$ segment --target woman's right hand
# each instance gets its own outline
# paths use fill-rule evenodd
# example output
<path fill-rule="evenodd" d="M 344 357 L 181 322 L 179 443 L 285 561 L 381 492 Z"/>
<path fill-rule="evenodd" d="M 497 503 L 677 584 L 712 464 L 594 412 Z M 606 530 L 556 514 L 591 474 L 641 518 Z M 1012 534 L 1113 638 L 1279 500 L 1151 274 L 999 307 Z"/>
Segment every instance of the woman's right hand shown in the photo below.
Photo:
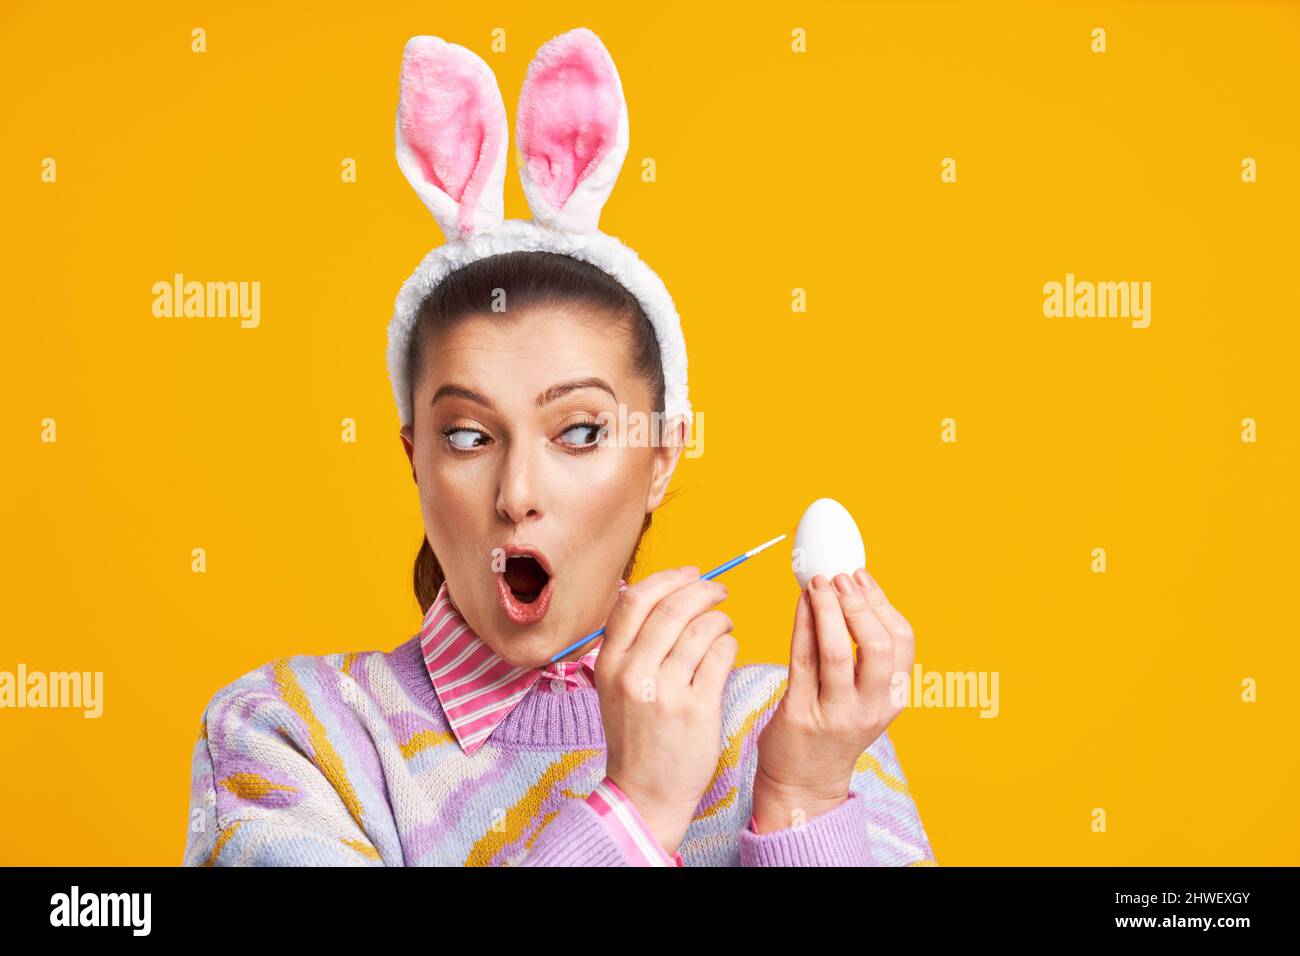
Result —
<path fill-rule="evenodd" d="M 715 580 L 701 580 L 696 566 L 657 572 L 622 591 L 610 616 L 594 670 L 607 746 L 606 775 L 631 801 L 670 855 L 675 852 L 715 771 L 720 754 L 724 688 L 738 649 L 729 615 L 712 607 L 727 597 L 727 588 Z"/>

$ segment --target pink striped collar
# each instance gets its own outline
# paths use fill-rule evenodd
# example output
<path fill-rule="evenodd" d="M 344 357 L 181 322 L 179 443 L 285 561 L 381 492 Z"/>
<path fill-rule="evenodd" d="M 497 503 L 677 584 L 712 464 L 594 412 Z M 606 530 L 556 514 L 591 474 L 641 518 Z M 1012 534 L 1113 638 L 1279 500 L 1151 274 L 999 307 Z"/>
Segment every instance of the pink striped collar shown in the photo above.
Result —
<path fill-rule="evenodd" d="M 509 664 L 475 634 L 453 603 L 445 580 L 424 618 L 419 636 L 426 668 L 444 712 L 463 752 L 472 756 L 519 702 L 537 686 L 539 692 L 563 692 L 569 687 L 594 687 L 594 666 L 604 637 L 595 640 L 589 652 L 576 661 L 564 661 L 533 668 L 522 668 Z M 626 589 L 627 583 L 620 578 L 619 589 Z"/>

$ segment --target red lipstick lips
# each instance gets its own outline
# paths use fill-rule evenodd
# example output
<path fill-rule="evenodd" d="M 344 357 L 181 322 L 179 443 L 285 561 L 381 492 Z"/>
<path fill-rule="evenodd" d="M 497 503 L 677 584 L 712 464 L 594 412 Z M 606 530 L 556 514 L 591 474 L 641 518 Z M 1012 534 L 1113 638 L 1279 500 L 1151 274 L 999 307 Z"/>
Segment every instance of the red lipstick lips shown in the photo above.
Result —
<path fill-rule="evenodd" d="M 498 600 L 505 615 L 512 623 L 523 626 L 539 623 L 547 613 L 553 592 L 551 568 L 549 562 L 541 551 L 529 545 L 517 545 L 505 548 L 507 560 L 505 569 L 497 573 Z"/>

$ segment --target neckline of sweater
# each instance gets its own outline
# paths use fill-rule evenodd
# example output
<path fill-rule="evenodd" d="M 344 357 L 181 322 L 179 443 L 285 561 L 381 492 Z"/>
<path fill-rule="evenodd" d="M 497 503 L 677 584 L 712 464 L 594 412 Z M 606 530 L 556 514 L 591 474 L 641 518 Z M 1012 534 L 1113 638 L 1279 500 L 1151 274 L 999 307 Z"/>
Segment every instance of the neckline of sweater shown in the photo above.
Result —
<path fill-rule="evenodd" d="M 598 692 L 593 687 L 567 687 L 562 693 L 534 686 L 488 737 L 488 744 L 499 744 L 531 749 L 605 748 L 605 737 L 600 714 Z M 397 647 L 387 655 L 399 679 L 416 700 L 431 712 L 438 722 L 449 729 L 449 724 L 426 668 L 418 634 Z"/>

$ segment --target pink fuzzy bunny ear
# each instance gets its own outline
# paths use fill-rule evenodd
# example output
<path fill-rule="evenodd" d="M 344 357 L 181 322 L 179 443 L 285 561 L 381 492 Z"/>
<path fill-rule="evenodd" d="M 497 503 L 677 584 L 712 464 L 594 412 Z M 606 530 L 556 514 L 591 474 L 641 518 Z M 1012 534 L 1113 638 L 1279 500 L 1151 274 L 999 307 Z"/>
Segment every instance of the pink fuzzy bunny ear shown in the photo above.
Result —
<path fill-rule="evenodd" d="M 556 230 L 579 233 L 595 232 L 602 209 L 613 187 L 627 153 L 629 138 L 628 115 L 620 79 L 612 58 L 596 34 L 585 28 L 578 28 L 555 37 L 540 48 L 528 68 L 520 96 L 516 122 L 518 163 L 525 194 L 535 222 Z"/>
<path fill-rule="evenodd" d="M 473 51 L 433 36 L 411 37 L 404 50 L 396 128 L 397 159 L 400 168 L 440 224 L 447 241 L 490 230 L 502 221 L 504 213 L 504 173 L 509 129 L 502 97 L 494 73 Z"/>

